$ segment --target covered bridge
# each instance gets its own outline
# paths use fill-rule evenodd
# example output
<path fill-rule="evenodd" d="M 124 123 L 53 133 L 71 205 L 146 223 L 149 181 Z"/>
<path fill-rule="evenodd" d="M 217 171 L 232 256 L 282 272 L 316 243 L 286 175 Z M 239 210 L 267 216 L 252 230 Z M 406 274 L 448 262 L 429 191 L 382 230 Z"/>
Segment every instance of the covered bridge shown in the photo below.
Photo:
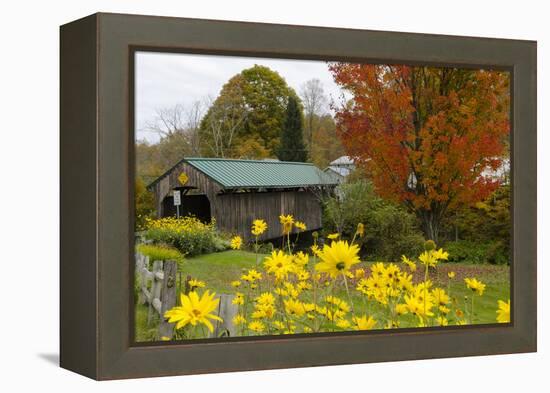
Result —
<path fill-rule="evenodd" d="M 180 216 L 193 215 L 206 222 L 215 217 L 219 229 L 244 236 L 245 239 L 250 239 L 250 229 L 253 219 L 264 219 L 268 225 L 268 231 L 263 235 L 262 240 L 280 237 L 279 214 L 290 214 L 307 225 L 308 230 L 316 230 L 322 227 L 322 208 L 319 198 L 321 194 L 331 192 L 338 182 L 312 164 L 269 160 L 253 160 L 206 158 L 184 158 L 147 187 L 154 194 L 157 217 L 176 216 L 173 195 L 173 190 L 180 190 L 182 195 L 180 210 Z"/>

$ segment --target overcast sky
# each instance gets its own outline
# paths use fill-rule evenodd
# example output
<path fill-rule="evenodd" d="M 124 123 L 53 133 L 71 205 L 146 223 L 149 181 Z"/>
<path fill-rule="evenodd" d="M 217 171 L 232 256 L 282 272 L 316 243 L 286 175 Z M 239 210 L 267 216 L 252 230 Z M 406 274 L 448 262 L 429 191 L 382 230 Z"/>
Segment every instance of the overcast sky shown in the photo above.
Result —
<path fill-rule="evenodd" d="M 277 59 L 221 56 L 138 52 L 136 56 L 136 138 L 156 141 L 158 136 L 144 130 L 145 122 L 154 120 L 156 109 L 171 107 L 177 104 L 181 104 L 188 108 L 195 101 L 203 99 L 208 96 L 217 97 L 222 87 L 231 77 L 245 69 L 257 64 L 266 66 L 279 73 L 298 94 L 303 83 L 311 79 L 315 78 L 320 80 L 327 96 L 337 100 L 340 96 L 341 90 L 334 82 L 325 62 L 319 61 L 285 60 Z"/>

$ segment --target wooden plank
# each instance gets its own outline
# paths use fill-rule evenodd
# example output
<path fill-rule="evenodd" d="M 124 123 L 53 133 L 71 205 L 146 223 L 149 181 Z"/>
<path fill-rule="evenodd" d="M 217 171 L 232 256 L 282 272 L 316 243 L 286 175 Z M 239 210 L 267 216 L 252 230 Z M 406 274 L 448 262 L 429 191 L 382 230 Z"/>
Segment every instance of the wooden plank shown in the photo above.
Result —
<path fill-rule="evenodd" d="M 154 279 L 152 281 L 152 285 L 150 293 L 152 298 L 149 303 L 148 315 L 147 320 L 147 326 L 151 326 L 150 325 L 155 308 L 153 304 L 156 298 L 160 300 L 161 291 L 162 287 L 160 282 Z M 153 275 L 160 271 L 162 267 L 162 261 L 153 261 Z"/>
<path fill-rule="evenodd" d="M 218 297 L 220 300 L 218 308 L 218 315 L 223 321 L 216 321 L 214 331 L 211 335 L 211 337 L 225 337 L 229 336 L 234 337 L 237 333 L 236 328 L 233 323 L 233 318 L 237 315 L 238 311 L 238 306 L 233 304 L 234 295 L 220 294 Z"/>
<path fill-rule="evenodd" d="M 176 261 L 170 260 L 164 262 L 163 271 L 164 269 L 164 277 L 162 283 L 162 302 L 160 312 L 161 321 L 159 327 L 159 338 L 172 338 L 174 331 L 174 324 L 168 323 L 164 316 L 165 312 L 169 310 L 175 306 L 177 293 L 176 292 L 177 265 Z"/>

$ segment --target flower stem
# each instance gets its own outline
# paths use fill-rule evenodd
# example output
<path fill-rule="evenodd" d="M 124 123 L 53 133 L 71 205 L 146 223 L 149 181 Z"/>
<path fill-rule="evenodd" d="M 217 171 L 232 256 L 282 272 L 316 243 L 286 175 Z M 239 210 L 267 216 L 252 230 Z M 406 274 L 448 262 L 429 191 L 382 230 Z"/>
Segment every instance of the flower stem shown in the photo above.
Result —
<path fill-rule="evenodd" d="M 347 278 L 345 274 L 343 274 L 344 282 L 346 291 L 348 296 L 348 301 L 349 299 L 352 314 L 353 318 L 357 317 L 355 315 L 353 302 L 349 289 L 347 281 Z"/>
<path fill-rule="evenodd" d="M 475 295 L 473 293 L 472 295 L 471 306 L 471 310 L 470 323 L 473 324 L 474 322 L 474 299 Z"/>

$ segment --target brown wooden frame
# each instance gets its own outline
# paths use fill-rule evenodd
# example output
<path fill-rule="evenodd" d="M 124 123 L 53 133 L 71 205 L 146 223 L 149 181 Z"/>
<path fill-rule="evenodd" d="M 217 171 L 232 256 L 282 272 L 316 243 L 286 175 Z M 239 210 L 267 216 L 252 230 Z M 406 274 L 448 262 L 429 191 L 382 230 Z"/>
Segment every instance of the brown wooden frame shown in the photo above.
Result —
<path fill-rule="evenodd" d="M 106 379 L 311 366 L 526 352 L 536 351 L 536 42 L 526 41 L 249 23 L 99 13 L 61 26 L 61 297 L 61 335 L 60 362 L 62 367 L 96 379 Z M 512 262 L 512 324 L 456 327 L 264 337 L 216 339 L 179 343 L 157 343 L 148 346 L 134 344 L 132 320 L 133 216 L 134 143 L 133 134 L 133 54 L 135 50 L 265 57 L 492 68 L 511 71 L 512 80 L 512 191 L 513 249 Z"/>

